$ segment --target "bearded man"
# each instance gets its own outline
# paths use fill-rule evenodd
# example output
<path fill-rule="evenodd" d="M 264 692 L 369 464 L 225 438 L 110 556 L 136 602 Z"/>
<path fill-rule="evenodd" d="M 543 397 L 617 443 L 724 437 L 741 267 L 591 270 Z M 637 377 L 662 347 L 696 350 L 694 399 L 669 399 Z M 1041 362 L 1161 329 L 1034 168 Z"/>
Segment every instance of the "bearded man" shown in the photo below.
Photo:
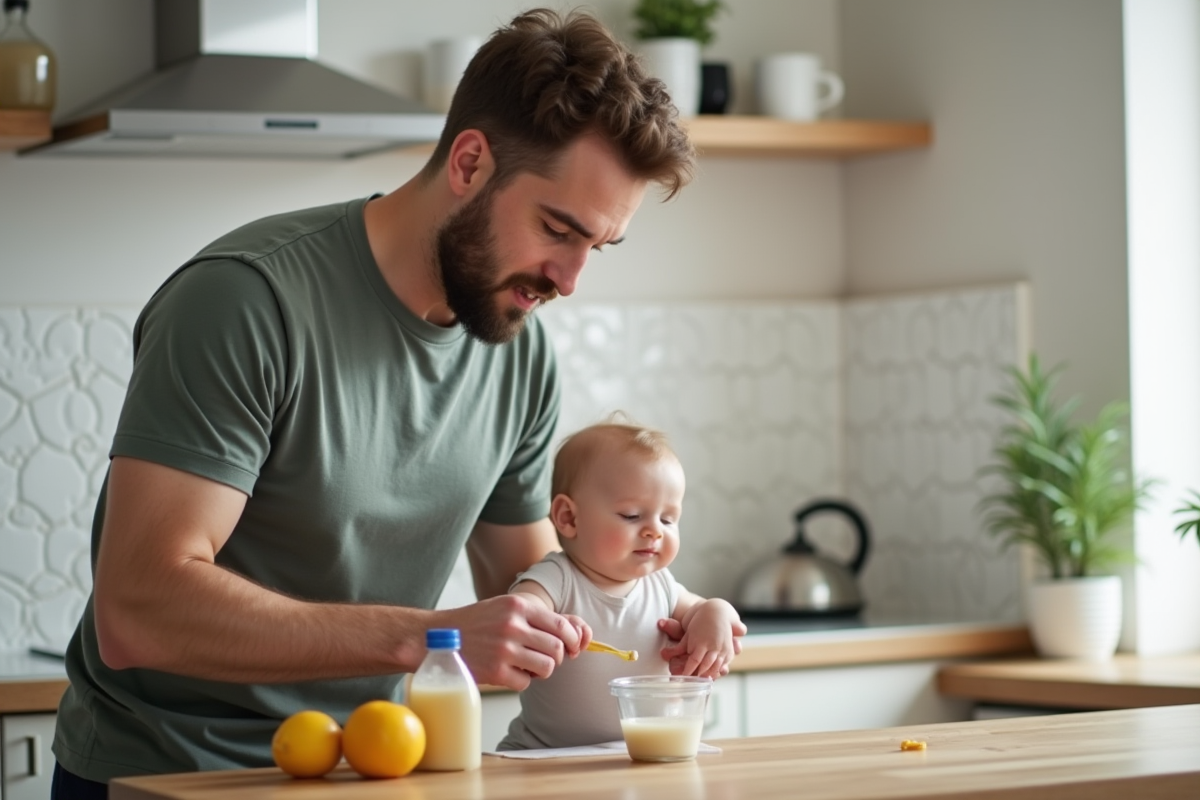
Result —
<path fill-rule="evenodd" d="M 341 719 L 367 699 L 399 698 L 402 676 L 418 667 L 429 628 L 460 628 L 465 659 L 478 682 L 519 690 L 578 652 L 581 632 L 572 621 L 505 592 L 515 575 L 558 547 L 549 519 L 548 462 L 560 399 L 553 349 L 532 311 L 573 290 L 591 251 L 619 244 L 650 183 L 674 195 L 690 178 L 694 155 L 661 83 L 646 76 L 632 55 L 590 16 L 538 10 L 521 15 L 486 41 L 463 77 L 435 152 L 420 174 L 388 194 L 259 220 L 216 240 L 171 276 L 147 304 L 134 329 L 135 362 L 92 532 L 94 589 L 68 651 L 69 688 L 57 717 L 55 797 L 104 797 L 107 780 L 124 775 L 270 765 L 270 739 L 280 720 L 303 708 L 320 708 Z M 433 610 L 458 554 L 466 546 L 479 602 L 454 610 Z"/>

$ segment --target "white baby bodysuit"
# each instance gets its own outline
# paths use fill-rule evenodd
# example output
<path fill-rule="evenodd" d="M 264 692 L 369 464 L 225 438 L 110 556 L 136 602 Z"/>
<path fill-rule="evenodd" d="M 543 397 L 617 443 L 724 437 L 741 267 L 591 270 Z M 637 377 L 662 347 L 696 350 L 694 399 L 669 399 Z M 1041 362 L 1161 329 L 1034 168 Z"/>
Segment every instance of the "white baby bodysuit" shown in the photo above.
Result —
<path fill-rule="evenodd" d="M 540 584 L 553 601 L 556 613 L 577 615 L 591 626 L 594 639 L 624 650 L 638 650 L 639 660 L 629 663 L 613 655 L 586 651 L 558 666 L 548 679 L 536 679 L 520 694 L 521 714 L 513 720 L 499 750 L 572 747 L 622 739 L 616 699 L 609 690 L 608 681 L 620 676 L 669 674 L 669 667 L 659 653 L 671 641 L 657 629 L 658 620 L 670 617 L 683 589 L 666 568 L 639 579 L 627 597 L 614 597 L 598 589 L 562 552 L 554 552 L 518 576 L 515 583 L 528 580 Z"/>

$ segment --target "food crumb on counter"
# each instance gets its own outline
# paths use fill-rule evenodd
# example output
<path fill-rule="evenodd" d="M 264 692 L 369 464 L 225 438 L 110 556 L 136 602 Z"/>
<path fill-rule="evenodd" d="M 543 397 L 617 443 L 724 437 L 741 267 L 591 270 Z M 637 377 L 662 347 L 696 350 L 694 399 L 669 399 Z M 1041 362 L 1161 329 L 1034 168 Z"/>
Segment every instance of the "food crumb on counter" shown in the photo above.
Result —
<path fill-rule="evenodd" d="M 927 749 L 927 744 L 925 741 L 917 740 L 909 740 L 905 739 L 900 744 L 900 751 L 923 751 Z"/>

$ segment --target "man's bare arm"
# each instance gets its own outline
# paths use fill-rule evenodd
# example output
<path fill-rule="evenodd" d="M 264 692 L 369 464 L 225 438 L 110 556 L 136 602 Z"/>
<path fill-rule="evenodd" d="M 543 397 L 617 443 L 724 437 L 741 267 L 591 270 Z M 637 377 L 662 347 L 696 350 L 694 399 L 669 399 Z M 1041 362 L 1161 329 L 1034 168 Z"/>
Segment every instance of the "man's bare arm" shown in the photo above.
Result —
<path fill-rule="evenodd" d="M 459 627 L 471 641 L 469 662 L 478 680 L 521 690 L 532 675 L 548 675 L 563 658 L 564 644 L 577 636 L 561 618 L 530 599 L 507 596 L 446 612 L 378 605 L 330 604 L 301 601 L 263 587 L 214 563 L 217 554 L 227 541 L 245 505 L 246 495 L 225 485 L 150 462 L 120 457 L 113 459 L 108 485 L 106 514 L 95 577 L 94 602 L 101 657 L 112 668 L 142 667 L 213 680 L 248 682 L 302 681 L 412 671 L 424 656 L 424 631 L 431 627 Z"/>
<path fill-rule="evenodd" d="M 477 597 L 481 599 L 502 595 L 507 592 L 517 575 L 542 559 L 547 553 L 560 550 L 553 525 L 548 518 L 530 524 L 509 526 L 482 522 L 477 523 L 468 541 L 466 551 L 471 568 Z"/>

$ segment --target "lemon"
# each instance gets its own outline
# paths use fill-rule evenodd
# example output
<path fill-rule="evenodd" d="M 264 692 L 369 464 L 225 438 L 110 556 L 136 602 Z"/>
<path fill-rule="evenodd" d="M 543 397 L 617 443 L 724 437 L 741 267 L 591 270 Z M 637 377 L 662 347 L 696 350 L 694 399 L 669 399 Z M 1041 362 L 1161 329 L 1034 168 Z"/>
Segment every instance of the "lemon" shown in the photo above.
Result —
<path fill-rule="evenodd" d="M 303 778 L 320 777 L 334 768 L 341 758 L 342 729 L 332 717 L 320 711 L 306 710 L 293 714 L 281 723 L 272 740 L 272 755 L 277 766 L 292 776 Z"/>
<path fill-rule="evenodd" d="M 406 706 L 383 700 L 366 702 L 357 708 L 347 720 L 343 734 L 343 750 L 350 766 L 362 776 L 373 778 L 394 778 L 406 775 L 414 769 L 424 755 L 426 740 L 424 725 L 416 714 Z"/>

